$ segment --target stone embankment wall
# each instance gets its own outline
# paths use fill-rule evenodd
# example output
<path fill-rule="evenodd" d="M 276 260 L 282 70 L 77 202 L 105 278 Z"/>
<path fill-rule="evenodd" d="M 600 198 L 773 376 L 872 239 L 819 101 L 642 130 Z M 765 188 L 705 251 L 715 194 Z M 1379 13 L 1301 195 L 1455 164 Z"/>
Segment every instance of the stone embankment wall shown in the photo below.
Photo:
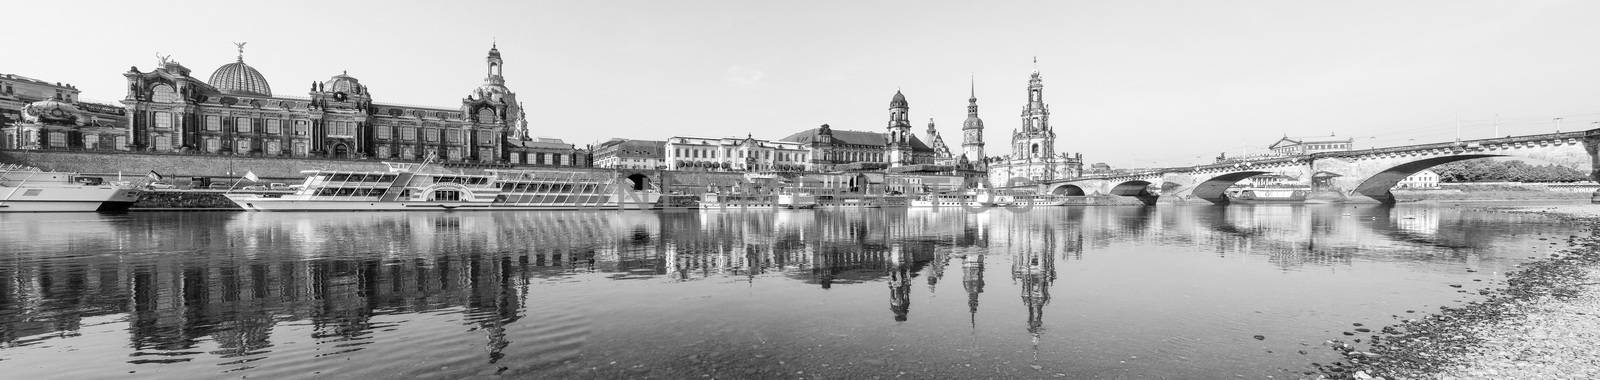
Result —
<path fill-rule="evenodd" d="M 0 163 L 20 164 L 52 171 L 76 172 L 85 174 L 114 175 L 118 173 L 128 177 L 142 177 L 151 170 L 171 179 L 186 177 L 209 177 L 226 178 L 242 176 L 245 172 L 252 172 L 261 178 L 281 182 L 288 179 L 297 182 L 305 177 L 299 171 L 318 169 L 369 171 L 381 171 L 387 169 L 381 162 L 368 160 L 340 160 L 236 157 L 211 155 L 158 154 L 140 153 L 95 153 L 48 151 L 0 150 Z"/>

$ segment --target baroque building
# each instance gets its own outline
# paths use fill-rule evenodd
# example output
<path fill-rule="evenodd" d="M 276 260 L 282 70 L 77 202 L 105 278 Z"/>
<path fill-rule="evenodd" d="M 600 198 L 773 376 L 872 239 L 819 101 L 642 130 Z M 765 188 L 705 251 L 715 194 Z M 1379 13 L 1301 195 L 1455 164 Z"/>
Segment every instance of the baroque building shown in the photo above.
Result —
<path fill-rule="evenodd" d="M 192 76 L 190 69 L 164 55 L 155 69 L 145 72 L 135 67 L 124 73 L 129 88 L 122 102 L 130 114 L 127 130 L 132 150 L 151 152 L 172 152 L 281 157 L 455 162 L 481 164 L 519 164 L 588 166 L 588 153 L 557 140 L 531 139 L 521 105 L 505 84 L 502 59 L 496 46 L 490 49 L 485 60 L 485 81 L 469 92 L 457 107 L 422 107 L 379 103 L 366 85 L 345 71 L 324 81 L 312 81 L 305 97 L 276 96 L 264 75 L 243 61 L 243 43 L 239 43 L 237 60 L 217 68 L 206 82 Z"/>
<path fill-rule="evenodd" d="M 983 121 L 979 118 L 977 100 L 975 93 L 975 80 L 969 87 L 970 94 L 967 117 L 962 126 L 963 137 L 961 162 L 969 169 L 977 171 L 988 171 L 987 158 L 984 151 L 985 144 L 983 138 Z"/>
<path fill-rule="evenodd" d="M 1035 68 L 1031 75 L 1027 89 L 1028 100 L 1021 113 L 1022 129 L 1013 131 L 1011 138 L 1011 155 L 992 158 L 988 163 L 989 181 L 992 186 L 1007 186 L 1082 176 L 1082 155 L 1055 154 L 1056 133 L 1050 124 L 1050 109 L 1043 99 L 1043 87 L 1040 72 Z M 974 119 L 976 114 L 975 100 L 972 101 L 969 113 Z"/>
<path fill-rule="evenodd" d="M 929 141 L 935 141 L 934 147 L 929 145 L 912 133 L 909 118 L 909 104 L 902 92 L 898 91 L 891 99 L 889 120 L 885 132 L 875 132 L 835 130 L 826 124 L 819 127 L 798 132 L 786 137 L 781 140 L 805 145 L 812 152 L 809 167 L 816 171 L 835 171 L 840 170 L 896 168 L 917 165 L 933 165 L 938 161 L 950 159 L 949 149 L 944 147 L 942 155 L 937 147 L 944 146 L 930 119 Z"/>

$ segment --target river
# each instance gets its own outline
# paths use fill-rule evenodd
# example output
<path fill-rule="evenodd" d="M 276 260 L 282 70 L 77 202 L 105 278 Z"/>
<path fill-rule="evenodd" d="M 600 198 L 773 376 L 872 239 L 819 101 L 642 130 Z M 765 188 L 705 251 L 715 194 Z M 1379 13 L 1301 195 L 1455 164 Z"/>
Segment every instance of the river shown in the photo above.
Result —
<path fill-rule="evenodd" d="M 500 375 L 525 378 L 848 377 L 986 378 L 996 377 L 1135 378 L 1300 377 L 1311 365 L 1337 356 L 1322 341 L 1360 339 L 1384 325 L 1481 298 L 1477 291 L 1502 284 L 1505 272 L 1521 262 L 1552 253 L 1579 228 L 1554 218 L 1445 206 L 1236 205 L 1206 206 L 1036 208 L 1028 212 L 904 209 L 831 210 L 325 213 L 159 212 L 125 214 L 0 214 L 0 372 L 11 378 L 458 378 Z"/>

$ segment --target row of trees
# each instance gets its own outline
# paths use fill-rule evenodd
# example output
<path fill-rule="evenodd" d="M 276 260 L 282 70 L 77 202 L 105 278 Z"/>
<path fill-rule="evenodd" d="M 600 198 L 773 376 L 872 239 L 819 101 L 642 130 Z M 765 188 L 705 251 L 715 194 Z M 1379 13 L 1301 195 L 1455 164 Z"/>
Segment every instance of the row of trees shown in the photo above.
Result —
<path fill-rule="evenodd" d="M 1520 161 L 1503 161 L 1484 159 L 1475 159 L 1444 164 L 1430 168 L 1440 175 L 1440 182 L 1450 183 L 1469 182 L 1574 182 L 1590 180 L 1589 174 L 1576 169 L 1549 164 L 1540 166 L 1533 165 Z"/>

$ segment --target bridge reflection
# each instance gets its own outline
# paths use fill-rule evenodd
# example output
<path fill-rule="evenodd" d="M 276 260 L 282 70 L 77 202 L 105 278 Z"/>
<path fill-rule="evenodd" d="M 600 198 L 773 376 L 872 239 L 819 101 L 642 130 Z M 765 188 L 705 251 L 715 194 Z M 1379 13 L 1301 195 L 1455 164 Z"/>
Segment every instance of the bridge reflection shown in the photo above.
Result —
<path fill-rule="evenodd" d="M 133 363 L 179 362 L 200 354 L 244 360 L 273 350 L 272 331 L 289 321 L 307 321 L 312 340 L 341 348 L 329 356 L 363 349 L 377 330 L 393 327 L 375 317 L 461 308 L 467 322 L 485 335 L 489 362 L 499 361 L 508 345 L 507 327 L 524 319 L 529 292 L 540 283 L 598 274 L 610 281 L 696 282 L 704 280 L 791 281 L 826 290 L 838 286 L 888 286 L 888 316 L 897 322 L 911 320 L 919 282 L 934 292 L 952 265 L 958 267 L 972 325 L 976 328 L 979 304 L 1026 308 L 1025 330 L 1037 340 L 1047 329 L 1046 309 L 1059 268 L 1107 247 L 1153 240 L 1221 255 L 1241 253 L 1267 257 L 1262 262 L 1286 269 L 1308 266 L 1347 265 L 1354 256 L 1399 252 L 1421 245 L 1459 249 L 1458 255 L 1427 260 L 1459 260 L 1482 242 L 1513 234 L 1531 234 L 1539 227 L 1472 217 L 1450 208 L 1262 206 L 1238 207 L 1110 207 L 1037 209 L 1033 212 L 937 210 L 791 211 L 756 213 L 549 212 L 533 213 L 335 213 L 313 215 L 274 213 L 190 213 L 102 216 L 0 215 L 0 240 L 9 242 L 0 264 L 0 342 L 16 347 L 79 332 L 88 317 L 125 314 Z M 1004 267 L 1020 286 L 1019 301 L 983 300 L 985 270 Z M 217 342 L 217 350 L 194 352 L 206 338 Z"/>

